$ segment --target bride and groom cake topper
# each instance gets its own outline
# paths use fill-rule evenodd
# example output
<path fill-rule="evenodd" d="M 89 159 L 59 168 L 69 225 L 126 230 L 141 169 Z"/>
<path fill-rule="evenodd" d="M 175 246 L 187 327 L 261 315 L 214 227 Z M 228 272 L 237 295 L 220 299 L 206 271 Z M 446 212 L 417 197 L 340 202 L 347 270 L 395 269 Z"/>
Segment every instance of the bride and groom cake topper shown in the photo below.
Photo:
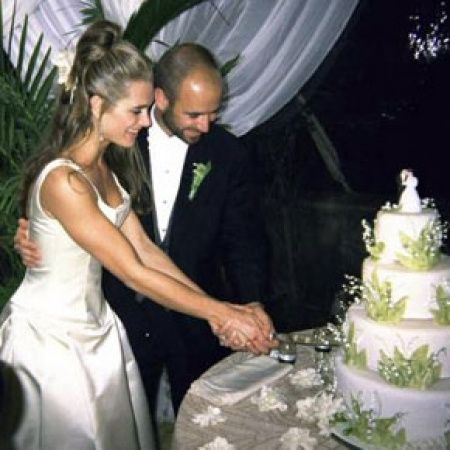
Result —
<path fill-rule="evenodd" d="M 411 213 L 417 213 L 421 212 L 421 201 L 417 191 L 418 180 L 414 175 L 412 169 L 403 169 L 400 174 L 400 179 L 401 185 L 403 189 L 399 201 L 399 207 L 402 212 Z"/>

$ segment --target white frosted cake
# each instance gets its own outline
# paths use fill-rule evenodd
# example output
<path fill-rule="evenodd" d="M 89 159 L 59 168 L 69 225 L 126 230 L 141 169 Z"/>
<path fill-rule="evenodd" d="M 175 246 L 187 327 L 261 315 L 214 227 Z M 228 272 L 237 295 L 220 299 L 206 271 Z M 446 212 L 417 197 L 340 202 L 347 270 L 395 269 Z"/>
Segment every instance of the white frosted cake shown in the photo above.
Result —
<path fill-rule="evenodd" d="M 441 254 L 442 241 L 446 236 L 446 225 L 441 222 L 437 211 L 429 203 L 420 200 L 416 190 L 417 180 L 410 171 L 404 170 L 401 175 L 403 191 L 398 205 L 389 205 L 378 212 L 373 228 L 364 222 L 364 240 L 370 256 L 363 261 L 362 280 L 353 279 L 348 290 L 356 300 L 347 312 L 343 326 L 343 347 L 335 362 L 336 391 L 345 398 L 348 410 L 340 420 L 346 432 L 376 448 L 418 448 L 443 449 L 450 448 L 450 257 Z"/>

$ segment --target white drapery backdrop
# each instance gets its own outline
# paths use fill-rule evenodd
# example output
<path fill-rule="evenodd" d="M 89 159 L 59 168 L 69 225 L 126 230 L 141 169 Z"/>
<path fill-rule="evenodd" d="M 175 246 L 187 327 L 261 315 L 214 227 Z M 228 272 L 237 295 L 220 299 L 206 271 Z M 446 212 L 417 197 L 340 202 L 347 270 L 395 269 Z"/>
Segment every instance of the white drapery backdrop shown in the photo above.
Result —
<path fill-rule="evenodd" d="M 163 28 L 156 38 L 170 45 L 179 42 L 193 41 L 203 44 L 213 52 L 222 64 L 239 54 L 242 59 L 228 76 L 229 98 L 219 120 L 228 125 L 233 133 L 240 136 L 267 120 L 291 100 L 314 73 L 335 43 L 345 27 L 359 0 L 208 0 L 186 11 Z M 87 5 L 81 0 L 18 0 L 12 50 L 13 63 L 17 57 L 20 34 L 25 14 L 29 15 L 28 38 L 26 45 L 28 57 L 41 32 L 44 33 L 43 52 L 50 46 L 53 61 L 60 49 L 72 45 L 83 30 L 81 9 Z M 143 0 L 110 0 L 102 2 L 106 17 L 124 26 L 133 12 L 138 8 Z M 14 0 L 3 0 L 4 41 L 6 45 L 11 19 Z M 167 47 L 153 42 L 148 49 L 148 55 L 157 60 Z"/>

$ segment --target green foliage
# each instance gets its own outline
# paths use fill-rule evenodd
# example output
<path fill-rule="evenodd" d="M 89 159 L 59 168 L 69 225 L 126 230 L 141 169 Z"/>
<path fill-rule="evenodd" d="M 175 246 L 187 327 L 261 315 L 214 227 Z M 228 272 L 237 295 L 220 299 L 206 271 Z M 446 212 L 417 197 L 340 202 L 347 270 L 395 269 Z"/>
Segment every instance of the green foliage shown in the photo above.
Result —
<path fill-rule="evenodd" d="M 436 309 L 432 309 L 431 311 L 433 315 L 436 322 L 441 325 L 450 325 L 450 295 L 443 286 L 439 285 L 436 289 L 436 301 L 438 308 Z"/>
<path fill-rule="evenodd" d="M 369 444 L 375 448 L 380 448 L 393 450 L 403 448 L 406 443 L 406 434 L 403 428 L 397 431 L 393 430 L 401 417 L 400 413 L 389 418 L 377 417 L 372 409 L 368 410 L 363 410 L 359 401 L 352 396 L 350 405 L 347 405 L 347 411 L 337 413 L 334 417 L 333 423 L 343 425 L 343 433 L 347 436 L 353 436 L 361 441 Z"/>
<path fill-rule="evenodd" d="M 370 282 L 365 283 L 363 288 L 366 311 L 369 317 L 377 322 L 398 323 L 404 315 L 406 308 L 407 297 L 405 296 L 401 298 L 397 301 L 393 303 L 392 296 L 392 287 L 389 281 L 380 282 L 377 272 L 373 270 Z"/>
<path fill-rule="evenodd" d="M 96 21 L 105 19 L 104 11 L 102 4 L 100 0 L 85 0 L 81 2 L 84 6 L 81 10 L 82 18 L 83 16 L 82 24 L 87 25 L 96 22 Z"/>
<path fill-rule="evenodd" d="M 233 58 L 227 61 L 222 65 L 220 69 L 221 73 L 224 78 L 239 64 L 240 60 L 240 55 L 238 55 Z"/>
<path fill-rule="evenodd" d="M 208 163 L 194 163 L 193 173 L 193 177 L 191 186 L 188 198 L 192 201 L 194 198 L 198 189 L 205 178 L 208 175 L 212 168 L 211 161 L 208 161 Z"/>
<path fill-rule="evenodd" d="M 359 369 L 365 369 L 367 366 L 367 356 L 365 348 L 359 351 L 355 342 L 355 327 L 353 321 L 349 327 L 346 340 L 344 346 L 344 356 L 345 364 L 355 367 Z"/>
<path fill-rule="evenodd" d="M 384 351 L 380 350 L 380 359 L 378 365 L 378 371 L 381 377 L 386 381 L 391 384 L 401 387 L 420 389 L 425 389 L 433 385 L 440 378 L 442 366 L 437 359 L 437 354 L 433 353 L 429 354 L 429 346 L 425 344 L 416 349 L 412 354 L 410 358 L 405 357 L 395 346 L 393 358 L 388 357 Z"/>
<path fill-rule="evenodd" d="M 124 31 L 124 37 L 131 42 L 138 48 L 142 50 L 146 49 L 160 29 L 183 12 L 188 9 L 206 0 L 147 0 L 141 3 L 139 8 L 130 18 Z"/>
<path fill-rule="evenodd" d="M 26 16 L 23 24 L 16 67 L 11 64 L 9 56 L 10 41 L 7 46 L 7 50 L 3 49 L 0 56 L 0 213 L 0 308 L 9 297 L 23 275 L 23 268 L 13 248 L 13 236 L 15 232 L 19 215 L 17 196 L 19 191 L 24 163 L 30 157 L 41 137 L 42 132 L 48 124 L 54 102 L 50 94 L 56 73 L 56 69 L 46 71 L 50 53 L 50 48 L 45 53 L 43 59 L 38 60 L 42 50 L 42 34 L 38 39 L 32 51 L 27 67 L 24 66 L 25 54 L 25 45 L 28 27 L 28 17 Z M 0 30 L 3 34 L 2 23 L 2 9 L 0 3 Z M 13 14 L 10 35 L 11 40 L 12 30 L 15 25 Z"/>
<path fill-rule="evenodd" d="M 428 270 L 436 265 L 440 260 L 440 247 L 442 243 L 442 233 L 444 225 L 438 220 L 434 220 L 429 222 L 421 231 L 418 238 L 414 239 L 402 232 L 400 232 L 400 239 L 405 252 L 405 253 L 397 255 L 401 264 L 410 269 L 422 271 Z"/>

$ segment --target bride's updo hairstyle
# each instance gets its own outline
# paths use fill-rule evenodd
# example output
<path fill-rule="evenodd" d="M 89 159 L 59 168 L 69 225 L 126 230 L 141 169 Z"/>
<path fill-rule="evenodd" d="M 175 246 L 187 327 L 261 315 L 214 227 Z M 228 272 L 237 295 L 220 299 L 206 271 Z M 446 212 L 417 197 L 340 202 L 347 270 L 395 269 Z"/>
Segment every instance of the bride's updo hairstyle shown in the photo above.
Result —
<path fill-rule="evenodd" d="M 153 82 L 151 62 L 130 43 L 122 38 L 122 30 L 117 24 L 104 20 L 92 24 L 81 36 L 77 44 L 73 64 L 66 81 L 61 85 L 56 107 L 45 141 L 37 155 L 29 161 L 25 173 L 21 203 L 23 212 L 26 213 L 26 202 L 30 186 L 45 164 L 58 157 L 63 152 L 74 145 L 82 142 L 93 129 L 89 98 L 96 94 L 104 100 L 103 113 L 126 95 L 130 81 L 144 81 Z M 136 171 L 139 165 L 136 151 L 111 148 L 104 155 L 109 166 L 119 177 L 136 201 L 142 192 L 143 177 L 138 174 L 125 173 L 127 169 Z"/>

